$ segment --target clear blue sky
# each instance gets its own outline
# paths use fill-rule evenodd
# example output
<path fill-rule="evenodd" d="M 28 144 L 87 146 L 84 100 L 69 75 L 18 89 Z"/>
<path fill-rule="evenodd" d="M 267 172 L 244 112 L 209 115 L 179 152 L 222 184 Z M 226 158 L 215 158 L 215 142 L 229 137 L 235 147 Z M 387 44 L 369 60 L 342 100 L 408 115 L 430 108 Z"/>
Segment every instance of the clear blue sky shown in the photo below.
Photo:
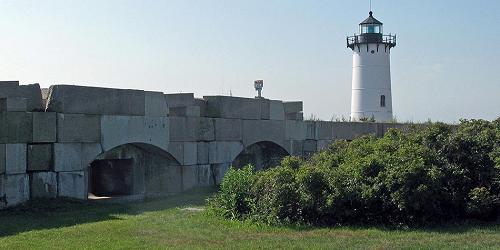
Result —
<path fill-rule="evenodd" d="M 166 92 L 194 92 L 196 96 L 220 94 L 254 97 L 253 80 L 260 78 L 265 79 L 264 96 L 275 99 L 304 100 L 306 116 L 313 114 L 326 120 L 334 116 L 349 116 L 352 54 L 345 46 L 345 35 L 357 32 L 357 24 L 368 16 L 368 1 L 296 0 L 94 0 L 78 1 L 74 0 L 14 1 L 0 0 L 0 80 L 19 80 L 24 84 L 37 82 L 44 86 L 56 84 L 71 84 L 154 90 Z M 394 111 L 399 120 L 424 121 L 428 119 L 452 122 L 462 118 L 476 118 L 493 119 L 500 115 L 500 1 L 488 0 L 465 1 L 435 0 L 404 1 L 374 0 L 373 6 L 375 17 L 385 23 L 385 32 L 398 34 L 398 45 L 392 52 L 393 95 Z"/>

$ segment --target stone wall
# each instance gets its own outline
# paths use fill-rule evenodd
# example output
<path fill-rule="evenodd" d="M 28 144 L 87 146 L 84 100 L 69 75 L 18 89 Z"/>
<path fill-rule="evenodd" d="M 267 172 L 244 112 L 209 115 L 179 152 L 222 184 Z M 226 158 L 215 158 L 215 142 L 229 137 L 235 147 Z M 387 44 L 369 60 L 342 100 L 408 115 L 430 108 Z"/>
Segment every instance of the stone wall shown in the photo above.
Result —
<path fill-rule="evenodd" d="M 369 134 L 382 135 L 391 127 L 406 129 L 405 125 L 393 124 L 303 121 L 303 102 L 286 102 L 274 100 L 220 96 L 207 96 L 196 99 L 193 94 L 166 94 L 158 92 L 61 85 L 55 85 L 42 92 L 37 84 L 23 86 L 16 82 L 0 82 L 0 208 L 15 206 L 31 199 L 64 197 L 85 200 L 92 189 L 93 174 L 102 174 L 97 180 L 114 177 L 104 176 L 119 170 L 120 162 L 128 162 L 130 174 L 117 175 L 117 178 L 130 178 L 132 195 L 158 196 L 181 192 L 192 188 L 212 186 L 219 183 L 230 166 L 256 161 L 263 162 L 274 162 L 284 155 L 306 156 L 324 148 L 334 140 L 351 140 L 359 136 Z M 114 171 L 92 171 L 92 164 L 97 159 L 102 164 L 116 164 Z"/>

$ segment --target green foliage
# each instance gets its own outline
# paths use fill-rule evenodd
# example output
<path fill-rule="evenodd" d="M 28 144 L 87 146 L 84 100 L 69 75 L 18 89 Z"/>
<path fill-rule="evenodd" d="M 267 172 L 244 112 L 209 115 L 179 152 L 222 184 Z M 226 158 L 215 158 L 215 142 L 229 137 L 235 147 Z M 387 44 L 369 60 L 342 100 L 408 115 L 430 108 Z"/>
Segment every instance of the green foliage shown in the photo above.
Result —
<path fill-rule="evenodd" d="M 272 224 L 289 223 L 298 222 L 301 217 L 301 213 L 298 201 L 297 185 L 294 179 L 297 171 L 289 167 L 280 166 L 257 174 L 255 183 L 252 187 L 252 192 L 254 199 L 252 213 L 254 218 Z"/>
<path fill-rule="evenodd" d="M 390 130 L 381 138 L 370 136 L 361 137 L 350 142 L 338 141 L 329 146 L 326 150 L 317 153 L 307 160 L 291 157 L 285 158 L 280 167 L 255 174 L 251 182 L 250 192 L 240 192 L 246 205 L 243 213 L 233 216 L 232 212 L 239 210 L 229 206 L 230 210 L 223 213 L 226 217 L 233 218 L 251 217 L 269 223 L 303 223 L 317 225 L 353 224 L 362 223 L 370 224 L 415 225 L 431 224 L 471 218 L 487 220 L 495 220 L 499 213 L 500 181 L 500 119 L 492 122 L 480 120 L 463 120 L 457 127 L 440 123 L 428 124 L 424 127 L 416 127 L 406 133 L 398 130 Z M 233 171 L 225 177 L 232 180 L 239 175 Z M 220 195 L 230 190 L 222 189 Z"/>
<path fill-rule="evenodd" d="M 246 217 L 249 213 L 252 206 L 252 193 L 249 191 L 253 184 L 255 177 L 253 167 L 250 165 L 240 169 L 233 168 L 231 167 L 227 173 L 220 186 L 220 191 L 216 196 L 209 200 L 209 204 L 213 211 L 218 214 L 230 219 L 241 219 Z"/>
<path fill-rule="evenodd" d="M 328 222 L 323 220 L 329 212 L 330 208 L 329 209 L 328 194 L 330 189 L 328 181 L 327 172 L 317 167 L 309 165 L 299 169 L 295 179 L 299 198 L 300 205 L 304 221 L 316 224 L 328 224 Z"/>
<path fill-rule="evenodd" d="M 302 165 L 304 161 L 300 157 L 294 156 L 286 156 L 281 162 L 281 166 L 286 167 L 293 169 L 297 169 Z"/>
<path fill-rule="evenodd" d="M 478 218 L 488 218 L 494 215 L 491 214 L 495 211 L 495 205 L 498 201 L 498 197 L 494 196 L 487 188 L 482 187 L 480 188 L 475 188 L 470 191 L 468 197 L 467 207 L 467 211 L 469 214 Z"/>
<path fill-rule="evenodd" d="M 495 130 L 496 140 L 494 144 L 494 149 L 492 153 L 491 152 L 491 157 L 494 161 L 497 168 L 500 168 L 500 118 L 499 118 L 493 122 L 494 130 Z"/>

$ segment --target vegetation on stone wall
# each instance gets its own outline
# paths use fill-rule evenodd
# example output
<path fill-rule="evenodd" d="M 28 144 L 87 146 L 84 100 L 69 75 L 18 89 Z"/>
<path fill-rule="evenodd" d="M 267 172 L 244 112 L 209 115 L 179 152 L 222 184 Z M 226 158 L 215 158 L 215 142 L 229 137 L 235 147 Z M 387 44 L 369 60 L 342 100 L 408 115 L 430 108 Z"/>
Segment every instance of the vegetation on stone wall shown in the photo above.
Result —
<path fill-rule="evenodd" d="M 492 122 L 480 120 L 464 120 L 457 126 L 435 123 L 425 127 L 415 128 L 406 134 L 396 130 L 390 130 L 382 139 L 371 136 L 362 137 L 350 142 L 338 141 L 306 160 L 295 157 L 288 157 L 283 160 L 281 166 L 261 172 L 254 172 L 251 166 L 240 169 L 231 169 L 222 182 L 220 192 L 209 201 L 210 210 L 229 219 L 247 219 L 267 222 L 273 224 L 296 224 L 324 225 L 361 224 L 423 225 L 468 219 L 491 220 L 499 219 L 500 210 L 500 118 Z"/>

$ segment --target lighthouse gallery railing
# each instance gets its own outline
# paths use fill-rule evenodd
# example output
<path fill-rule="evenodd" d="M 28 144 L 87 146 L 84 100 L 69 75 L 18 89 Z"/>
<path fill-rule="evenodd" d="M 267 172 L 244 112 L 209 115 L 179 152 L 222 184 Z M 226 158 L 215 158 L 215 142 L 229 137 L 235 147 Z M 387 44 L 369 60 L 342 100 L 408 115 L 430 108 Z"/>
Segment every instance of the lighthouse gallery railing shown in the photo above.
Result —
<path fill-rule="evenodd" d="M 391 47 L 395 47 L 396 45 L 396 39 L 397 41 L 396 35 L 392 35 L 368 34 L 361 34 L 363 35 L 359 35 L 349 36 L 347 38 L 347 47 L 352 48 L 356 45 L 362 44 L 373 43 L 379 43 L 387 45 Z"/>

